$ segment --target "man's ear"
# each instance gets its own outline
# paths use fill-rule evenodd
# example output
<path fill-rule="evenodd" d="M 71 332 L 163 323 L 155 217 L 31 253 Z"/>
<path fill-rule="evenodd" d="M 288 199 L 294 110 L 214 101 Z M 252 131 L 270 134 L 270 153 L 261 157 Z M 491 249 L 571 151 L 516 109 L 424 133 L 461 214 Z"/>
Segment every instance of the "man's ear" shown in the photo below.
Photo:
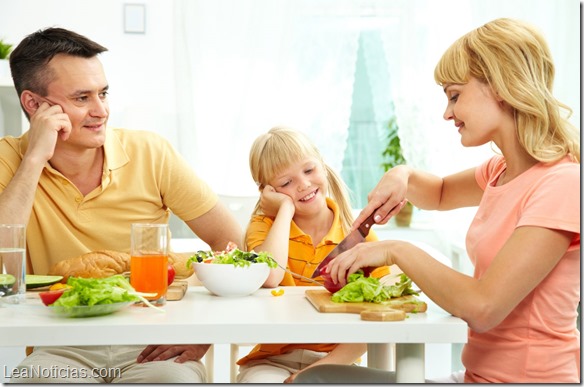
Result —
<path fill-rule="evenodd" d="M 23 107 L 26 112 L 31 116 L 36 112 L 40 105 L 40 103 L 35 94 L 27 90 L 24 90 L 21 94 L 20 100 Z"/>

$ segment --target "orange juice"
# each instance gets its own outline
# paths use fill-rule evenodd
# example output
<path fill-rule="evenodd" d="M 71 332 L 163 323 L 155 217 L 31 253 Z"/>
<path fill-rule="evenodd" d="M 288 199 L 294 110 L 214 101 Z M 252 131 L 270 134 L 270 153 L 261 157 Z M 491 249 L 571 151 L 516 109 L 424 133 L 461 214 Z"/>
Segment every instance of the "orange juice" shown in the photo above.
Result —
<path fill-rule="evenodd" d="M 166 295 L 168 284 L 168 256 L 159 254 L 153 255 L 131 256 L 130 281 L 133 288 L 139 292 L 152 293 L 156 293 L 156 296 L 150 297 L 144 297 L 150 300 L 158 300 Z"/>

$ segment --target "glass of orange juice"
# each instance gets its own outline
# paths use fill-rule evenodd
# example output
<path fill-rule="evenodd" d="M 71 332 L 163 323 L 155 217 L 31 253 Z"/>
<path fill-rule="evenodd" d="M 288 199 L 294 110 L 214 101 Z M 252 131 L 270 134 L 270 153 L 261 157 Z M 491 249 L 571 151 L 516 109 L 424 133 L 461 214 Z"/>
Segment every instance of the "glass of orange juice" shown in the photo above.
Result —
<path fill-rule="evenodd" d="M 144 293 L 152 293 L 153 295 L 144 297 L 155 304 L 160 305 L 165 304 L 168 285 L 168 224 L 133 223 L 131 227 L 131 250 L 130 273 L 130 282 L 132 286 L 136 291 Z"/>

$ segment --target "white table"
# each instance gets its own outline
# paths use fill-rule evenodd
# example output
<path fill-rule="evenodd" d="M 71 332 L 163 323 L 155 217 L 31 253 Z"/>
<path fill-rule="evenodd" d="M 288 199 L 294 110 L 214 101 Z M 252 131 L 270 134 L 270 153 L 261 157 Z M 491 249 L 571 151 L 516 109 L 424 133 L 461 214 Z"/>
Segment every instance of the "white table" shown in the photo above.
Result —
<path fill-rule="evenodd" d="M 196 343 L 228 344 L 233 343 L 279 343 L 368 342 L 368 366 L 383 368 L 387 367 L 389 355 L 389 343 L 396 343 L 396 374 L 398 382 L 424 382 L 424 348 L 426 343 L 464 343 L 467 337 L 467 324 L 461 319 L 451 316 L 427 300 L 429 308 L 426 313 L 412 314 L 403 322 L 374 322 L 361 320 L 359 314 L 331 313 L 319 313 L 304 296 L 305 290 L 313 287 L 287 287 L 283 296 L 277 297 L 272 296 L 269 289 L 261 289 L 251 296 L 240 298 L 225 298 L 213 296 L 204 287 L 194 286 L 189 289 L 182 301 L 167 302 L 164 308 L 167 313 L 161 313 L 149 308 L 133 306 L 111 315 L 88 318 L 64 318 L 53 315 L 49 309 L 41 304 L 36 295 L 30 295 L 26 305 L 0 306 L 0 346 L 89 345 L 120 344 L 152 344 L 154 337 L 156 342 L 165 344 Z"/>

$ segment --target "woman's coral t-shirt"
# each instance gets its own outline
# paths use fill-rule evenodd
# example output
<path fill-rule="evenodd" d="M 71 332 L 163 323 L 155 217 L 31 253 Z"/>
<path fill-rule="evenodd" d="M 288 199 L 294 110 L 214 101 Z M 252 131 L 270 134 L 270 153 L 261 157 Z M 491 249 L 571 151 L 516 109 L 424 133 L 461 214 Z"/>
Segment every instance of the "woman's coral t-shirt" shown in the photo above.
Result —
<path fill-rule="evenodd" d="M 479 333 L 469 330 L 469 338 L 461 357 L 466 369 L 465 382 L 545 383 L 564 382 L 580 383 L 580 332 L 576 329 L 577 307 L 580 297 L 580 165 L 567 158 L 553 164 L 539 163 L 505 185 L 496 186 L 497 179 L 506 168 L 504 157 L 496 156 L 477 168 L 476 178 L 484 193 L 476 215 L 469 229 L 466 242 L 468 254 L 475 267 L 474 278 L 481 278 L 494 258 L 516 228 L 523 226 L 534 226 L 567 231 L 575 233 L 569 249 L 550 273 L 498 326 L 484 333 Z"/>

